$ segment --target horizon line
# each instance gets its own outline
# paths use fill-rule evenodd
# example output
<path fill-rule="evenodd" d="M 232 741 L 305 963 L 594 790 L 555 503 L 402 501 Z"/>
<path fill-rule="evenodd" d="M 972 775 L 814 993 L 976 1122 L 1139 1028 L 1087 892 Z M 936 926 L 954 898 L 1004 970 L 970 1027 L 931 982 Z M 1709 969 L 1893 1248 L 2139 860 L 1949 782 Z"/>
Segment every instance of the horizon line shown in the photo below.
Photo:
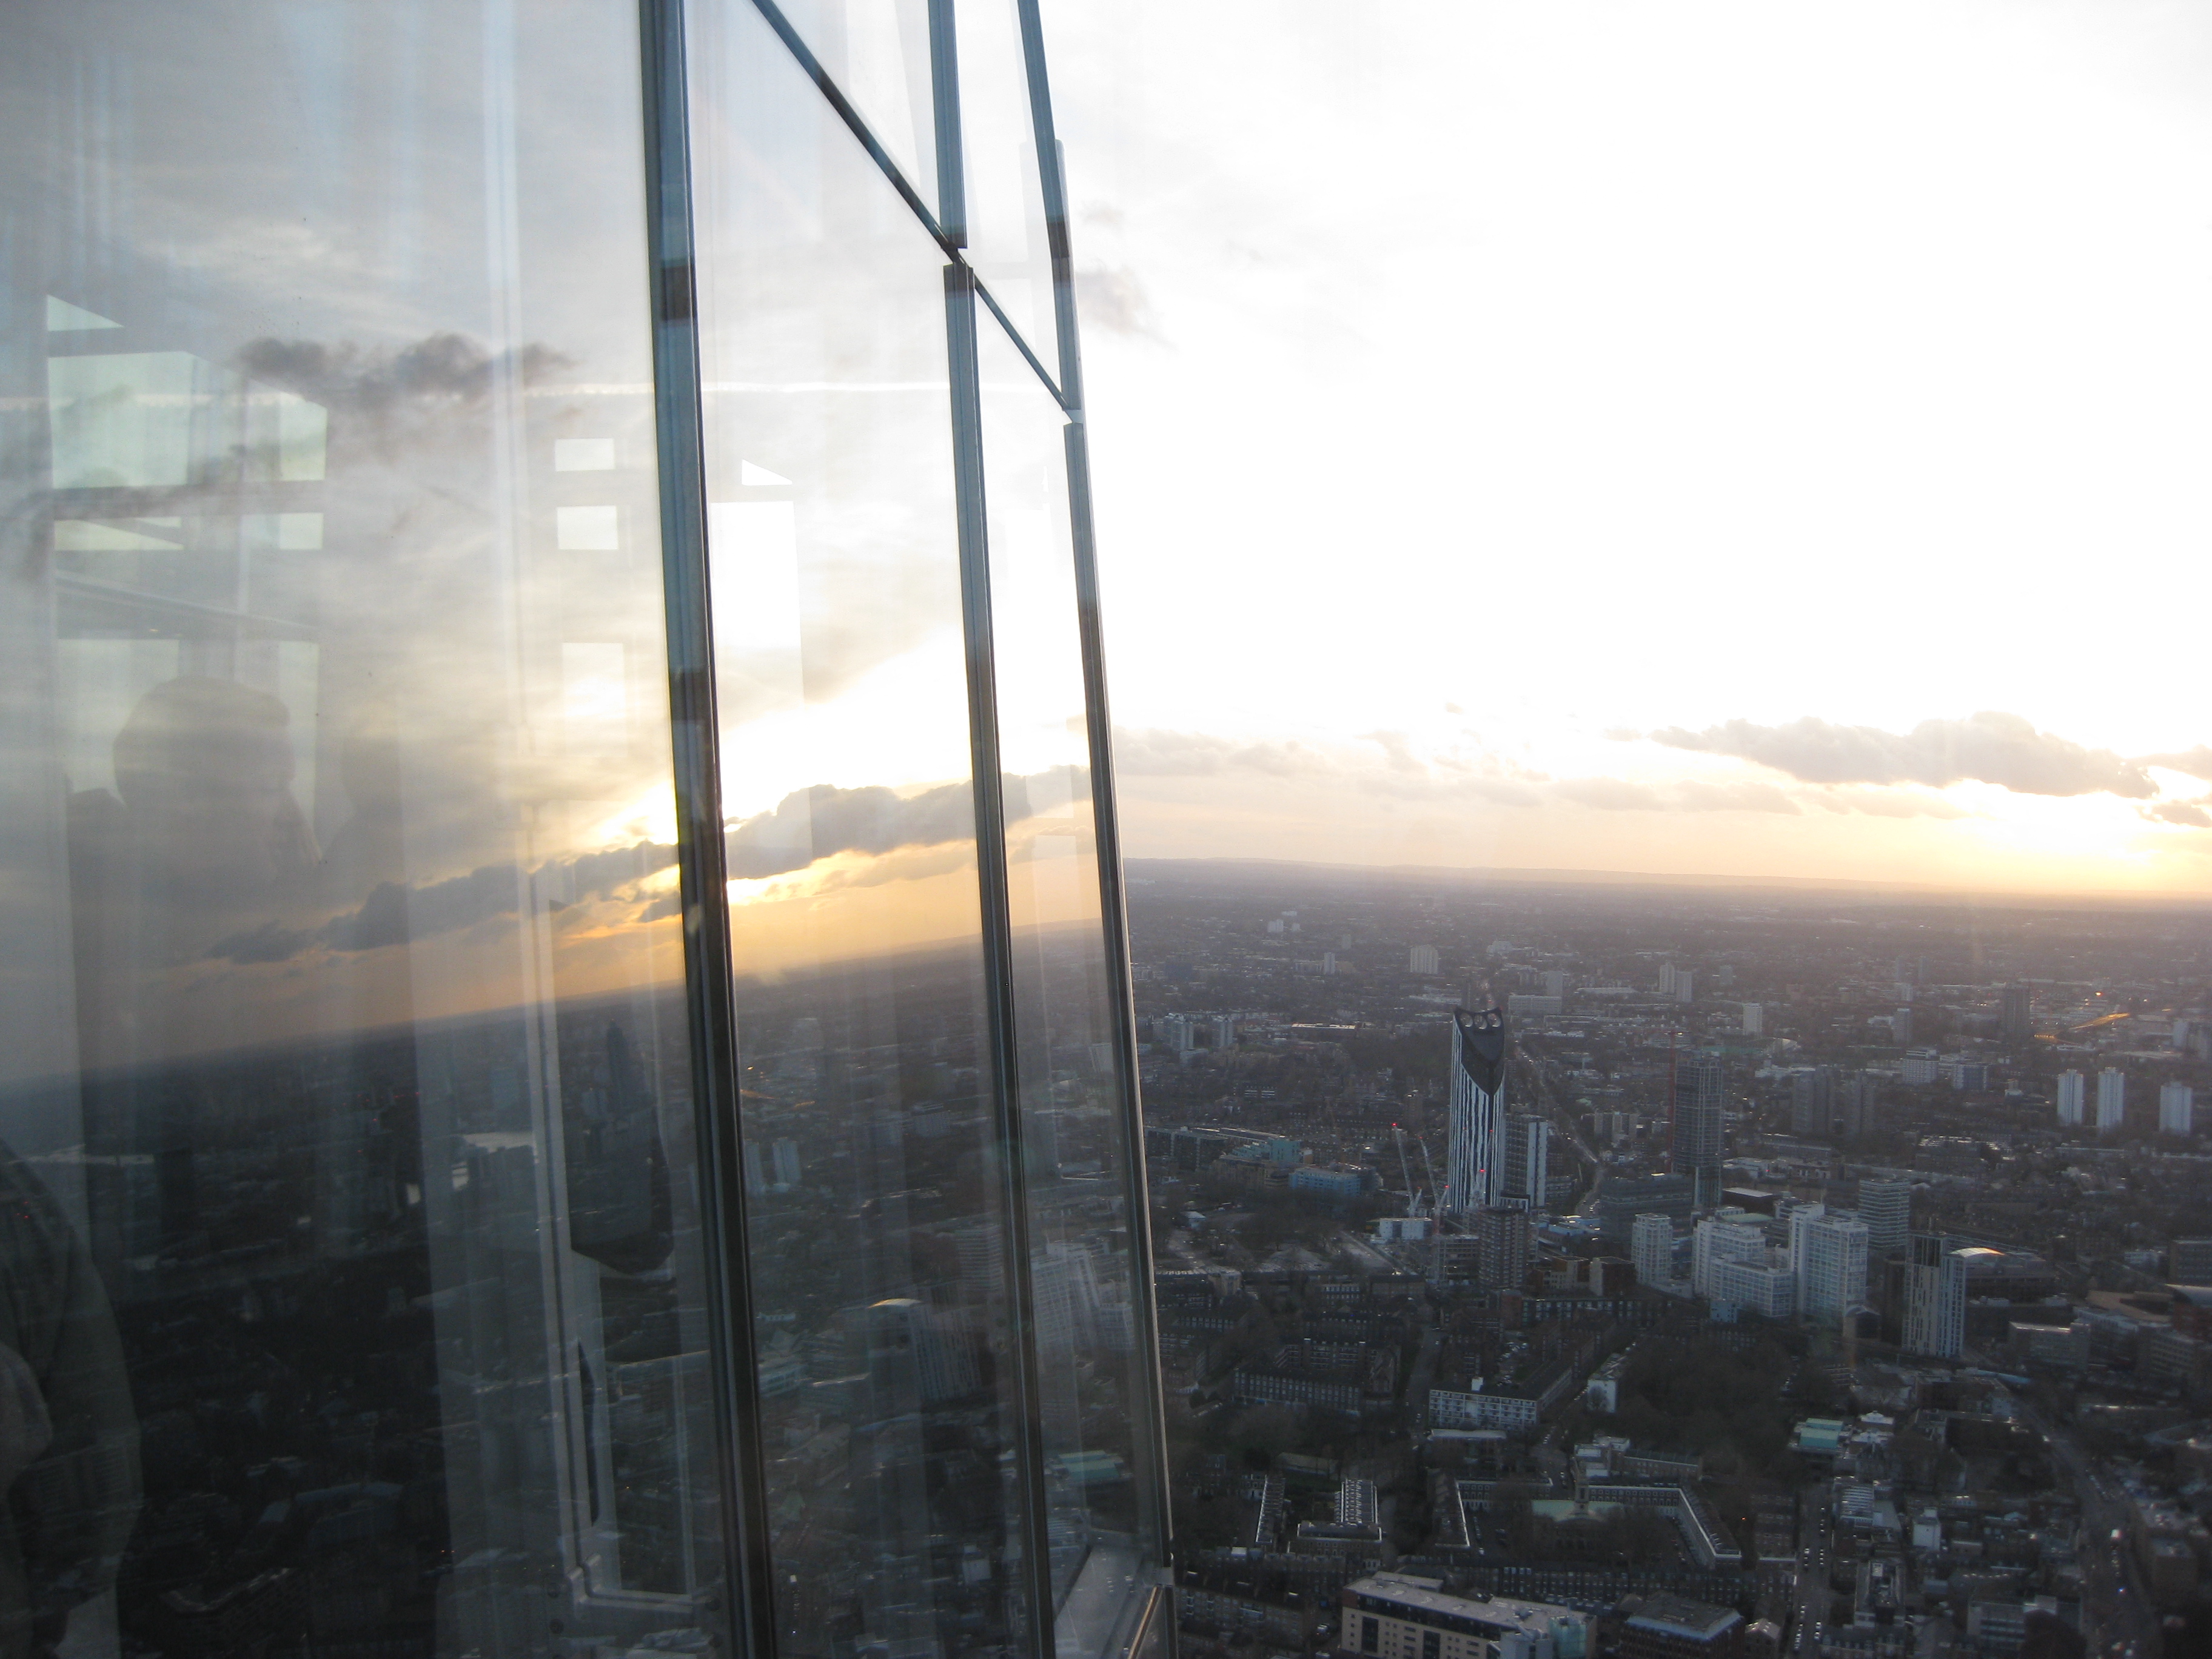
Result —
<path fill-rule="evenodd" d="M 1286 872 L 1300 871 L 1371 877 L 1392 876 L 1468 882 L 1491 881 L 1530 884 L 1540 883 L 1609 887 L 1697 888 L 1875 898 L 1887 896 L 1906 902 L 2033 905 L 2212 908 L 2212 890 L 2148 893 L 2122 889 L 2035 890 L 1954 887 L 1924 882 L 1885 882 L 1861 878 L 1690 872 L 1657 872 L 1563 867 L 1359 863 L 1224 855 L 1185 857 L 1127 856 L 1124 869 L 1145 866 L 1228 866 Z"/>

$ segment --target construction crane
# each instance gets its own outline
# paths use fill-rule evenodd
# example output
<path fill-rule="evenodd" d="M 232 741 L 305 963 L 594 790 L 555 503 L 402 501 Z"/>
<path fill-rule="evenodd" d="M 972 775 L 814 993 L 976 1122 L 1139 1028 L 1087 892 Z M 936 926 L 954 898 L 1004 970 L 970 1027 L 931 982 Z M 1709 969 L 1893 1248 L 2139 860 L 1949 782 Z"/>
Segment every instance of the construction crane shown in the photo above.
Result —
<path fill-rule="evenodd" d="M 1401 1168 L 1401 1177 L 1404 1182 L 1407 1201 L 1407 1212 L 1409 1216 L 1418 1214 L 1419 1196 L 1411 1182 L 1409 1167 L 1403 1147 L 1403 1132 L 1400 1126 L 1394 1123 L 1392 1127 L 1394 1138 Z"/>
<path fill-rule="evenodd" d="M 1433 1195 L 1441 1195 L 1436 1182 L 1425 1134 L 1417 1138 L 1423 1155 L 1425 1171 L 1428 1182 L 1427 1192 Z"/>

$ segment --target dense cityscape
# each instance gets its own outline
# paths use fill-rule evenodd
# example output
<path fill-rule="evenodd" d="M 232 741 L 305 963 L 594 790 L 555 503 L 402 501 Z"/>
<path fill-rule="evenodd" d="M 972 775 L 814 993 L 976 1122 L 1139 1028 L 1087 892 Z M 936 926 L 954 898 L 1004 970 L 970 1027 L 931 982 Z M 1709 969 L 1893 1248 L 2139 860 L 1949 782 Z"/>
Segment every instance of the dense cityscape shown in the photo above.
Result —
<path fill-rule="evenodd" d="M 2204 1643 L 2212 1482 L 2212 1202 L 2193 1112 L 2212 1048 L 2212 915 L 2174 905 L 1974 901 L 1808 884 L 1788 889 L 1139 860 L 1129 878 L 1184 1652 L 1443 1654 L 1475 1636 L 1526 1654 L 1879 1659 L 2192 1653 Z"/>

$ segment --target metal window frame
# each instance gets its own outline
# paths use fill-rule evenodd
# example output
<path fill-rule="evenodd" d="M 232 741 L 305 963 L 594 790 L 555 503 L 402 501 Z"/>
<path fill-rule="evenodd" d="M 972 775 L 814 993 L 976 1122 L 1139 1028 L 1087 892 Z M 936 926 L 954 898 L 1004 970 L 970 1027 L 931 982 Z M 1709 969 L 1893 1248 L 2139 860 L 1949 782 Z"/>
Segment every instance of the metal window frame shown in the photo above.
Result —
<path fill-rule="evenodd" d="M 1050 254 L 1062 404 L 1071 417 L 1064 434 L 1102 917 L 1116 1022 L 1115 1042 L 1123 1131 L 1128 1143 L 1125 1188 L 1132 1261 L 1133 1319 L 1138 1367 L 1147 1385 L 1133 1391 L 1141 1398 L 1142 1431 L 1134 1437 L 1151 1466 L 1134 1472 L 1166 1571 L 1173 1537 L 1148 1184 L 1132 973 L 1091 477 L 1063 156 L 1053 117 L 1038 0 L 1017 0 Z M 1164 1619 L 1165 1646 L 1173 1651 L 1176 1620 Z"/>
<path fill-rule="evenodd" d="M 1162 1556 L 1121 1644 L 1172 1653 L 1176 1630 L 1165 1553 L 1172 1538 L 1133 1000 L 1062 154 L 1055 137 L 1036 0 L 1014 0 L 1044 206 L 1054 301 L 1055 374 L 965 260 L 965 187 L 953 7 L 976 0 L 928 0 L 939 211 L 933 213 L 775 0 L 750 0 L 948 260 L 944 278 L 988 1044 L 1007 1228 L 1004 1244 L 1020 1421 L 1013 1436 L 1024 1514 L 1018 1518 L 1032 1659 L 1055 1653 L 1025 1163 L 1023 1157 L 1004 802 L 990 609 L 976 304 L 990 313 L 1069 419 L 1063 431 L 1103 939 L 1129 1235 L 1134 1384 L 1129 1402 L 1140 1519 Z M 684 9 L 694 0 L 640 0 L 648 253 L 653 278 L 654 403 L 694 1109 L 700 1146 L 726 1594 L 734 1648 L 747 1659 L 771 1659 L 777 1646 L 742 1145 L 707 542 L 702 389 L 696 308 Z"/>
<path fill-rule="evenodd" d="M 1042 1406 L 1031 1265 L 1030 1210 L 1019 1084 L 1018 1040 L 989 565 L 975 276 L 964 264 L 955 262 L 944 270 L 961 592 L 968 690 L 981 929 L 1000 1188 L 1005 1218 L 1002 1253 L 1013 1340 L 1008 1345 L 1020 1418 L 1013 1435 L 1018 1484 L 1026 1513 L 1020 1530 L 1030 1653 L 1039 1659 L 1055 1652 Z"/>
<path fill-rule="evenodd" d="M 736 1651 L 746 1659 L 771 1659 L 776 1628 L 757 1374 L 751 1358 L 756 1336 L 740 1125 L 738 1058 L 706 527 L 703 414 L 696 319 L 684 0 L 639 0 L 647 245 L 653 295 L 653 390 L 679 881 L 696 1130 L 701 1154 L 700 1202 L 724 1561 L 723 1615 Z"/>

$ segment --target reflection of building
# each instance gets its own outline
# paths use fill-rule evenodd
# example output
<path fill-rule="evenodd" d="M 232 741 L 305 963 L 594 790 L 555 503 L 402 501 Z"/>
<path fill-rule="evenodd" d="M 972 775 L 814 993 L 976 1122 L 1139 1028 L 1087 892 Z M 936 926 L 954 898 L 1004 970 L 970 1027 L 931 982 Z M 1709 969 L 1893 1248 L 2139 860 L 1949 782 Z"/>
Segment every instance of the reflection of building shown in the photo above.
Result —
<path fill-rule="evenodd" d="M 56 1429 L 14 1486 L 0 1575 L 62 1652 L 431 1656 L 714 1651 L 908 1659 L 1008 1650 L 1102 1653 L 1159 1605 L 1165 1503 L 1130 1000 L 1102 699 L 1066 204 L 1037 42 L 984 6 L 944 7 L 937 34 L 684 8 L 355 7 L 309 43 L 278 0 L 235 0 L 218 20 L 24 0 L 0 63 L 0 308 L 9 319 L 0 471 L 9 556 L 0 562 L 1 884 L 9 1068 L 0 1117 L 23 1163 L 0 1153 L 0 1290 Z M 956 922 L 915 948 L 908 859 L 929 847 L 978 875 Z M 763 728 L 830 709 L 794 778 L 763 772 Z M 1177 1051 L 1234 1048 L 1231 1015 L 1170 1030 Z M 224 253 L 279 203 L 286 247 Z M 990 143 L 962 143 L 961 110 L 992 117 Z"/>
<path fill-rule="evenodd" d="M 1494 1007 L 1480 1012 L 1462 1008 L 1454 1010 L 1451 1035 L 1446 1182 L 1442 1209 L 1467 1213 L 1495 1203 L 1504 1193 L 1505 1113 L 1504 1093 L 1507 1038 L 1504 1013 Z"/>

